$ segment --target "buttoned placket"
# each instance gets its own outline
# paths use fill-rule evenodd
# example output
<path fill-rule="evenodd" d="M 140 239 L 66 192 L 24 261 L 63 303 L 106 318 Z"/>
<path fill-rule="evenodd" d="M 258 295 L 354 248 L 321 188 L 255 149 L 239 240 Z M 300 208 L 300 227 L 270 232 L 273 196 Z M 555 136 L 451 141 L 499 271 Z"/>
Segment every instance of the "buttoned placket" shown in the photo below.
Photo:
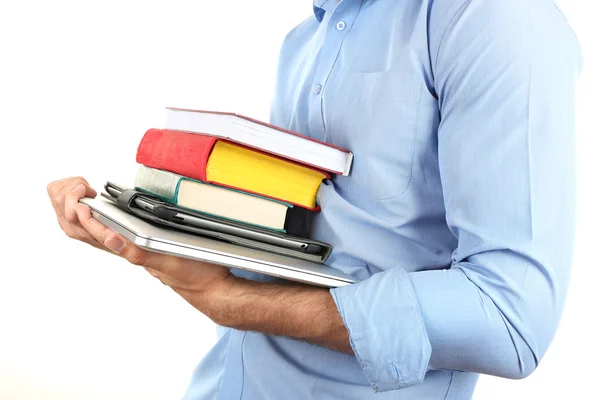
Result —
<path fill-rule="evenodd" d="M 326 90 L 327 81 L 338 57 L 341 47 L 357 16 L 362 4 L 362 0 L 344 0 L 339 2 L 333 11 L 329 16 L 326 12 L 320 24 L 327 24 L 325 39 L 318 57 L 317 67 L 312 87 L 311 98 L 309 104 L 309 116 L 308 120 L 311 137 L 321 140 L 327 140 L 327 134 L 324 116 L 324 112 L 326 105 L 324 101 L 324 94 Z"/>

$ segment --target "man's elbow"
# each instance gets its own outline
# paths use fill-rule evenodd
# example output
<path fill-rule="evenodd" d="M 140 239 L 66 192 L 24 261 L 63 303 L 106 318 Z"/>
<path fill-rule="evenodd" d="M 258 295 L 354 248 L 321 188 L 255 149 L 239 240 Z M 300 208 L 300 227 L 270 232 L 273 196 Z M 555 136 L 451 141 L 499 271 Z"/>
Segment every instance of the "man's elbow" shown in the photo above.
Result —
<path fill-rule="evenodd" d="M 512 379 L 516 380 L 523 379 L 531 375 L 535 370 L 539 364 L 538 358 L 524 341 L 515 339 L 512 331 L 511 333 L 515 349 L 505 353 L 505 356 L 500 359 L 496 359 L 495 365 L 488 365 L 482 373 L 502 378 Z"/>
<path fill-rule="evenodd" d="M 563 309 L 568 279 L 568 268 L 561 269 L 542 264 L 534 260 L 528 264 L 530 268 L 524 284 L 520 287 L 513 287 L 506 292 L 489 291 L 491 302 L 487 304 L 496 310 L 500 319 L 494 323 L 488 339 L 494 339 L 488 348 L 495 365 L 489 365 L 488 373 L 495 376 L 511 379 L 522 379 L 528 377 L 535 371 L 552 342 L 559 326 Z M 516 292 L 517 296 L 510 296 Z"/>
<path fill-rule="evenodd" d="M 532 374 L 536 369 L 539 363 L 535 362 L 536 363 L 529 363 L 525 365 L 514 364 L 510 367 L 505 370 L 505 374 L 503 378 L 518 380 L 526 378 Z"/>
<path fill-rule="evenodd" d="M 560 317 L 560 312 L 555 311 L 545 313 L 547 317 L 547 325 L 543 326 L 532 322 L 530 323 L 521 324 L 518 328 L 505 320 L 506 325 L 511 344 L 514 350 L 507 353 L 514 355 L 505 357 L 500 363 L 498 373 L 494 375 L 510 379 L 523 379 L 531 375 L 537 368 L 553 339 Z M 548 323 L 550 319 L 555 321 L 552 323 Z"/>

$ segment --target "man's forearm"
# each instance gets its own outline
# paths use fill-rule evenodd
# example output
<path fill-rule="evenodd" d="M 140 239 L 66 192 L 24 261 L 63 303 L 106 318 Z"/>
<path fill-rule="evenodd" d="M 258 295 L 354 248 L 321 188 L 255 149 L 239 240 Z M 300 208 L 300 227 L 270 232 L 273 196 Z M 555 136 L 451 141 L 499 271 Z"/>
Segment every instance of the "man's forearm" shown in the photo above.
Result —
<path fill-rule="evenodd" d="M 258 331 L 263 333 L 294 338 L 323 346 L 335 350 L 353 354 L 347 330 L 338 311 L 333 299 L 328 290 L 296 284 L 287 284 L 267 283 L 250 281 L 238 278 L 232 278 L 228 290 L 216 294 L 205 310 L 206 314 L 218 324 L 242 330 Z"/>

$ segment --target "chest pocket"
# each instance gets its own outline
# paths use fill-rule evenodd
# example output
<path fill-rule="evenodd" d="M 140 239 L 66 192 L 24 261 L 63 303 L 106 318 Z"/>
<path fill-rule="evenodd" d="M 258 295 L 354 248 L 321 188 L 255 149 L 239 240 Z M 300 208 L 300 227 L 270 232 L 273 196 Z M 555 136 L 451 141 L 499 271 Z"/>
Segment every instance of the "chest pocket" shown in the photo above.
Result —
<path fill-rule="evenodd" d="M 401 195 L 408 187 L 412 173 L 422 81 L 421 77 L 416 73 L 395 71 L 373 72 L 362 72 L 334 71 L 327 83 L 323 101 L 323 112 L 327 140 L 352 151 L 355 156 L 350 176 L 336 176 L 333 183 L 344 191 L 380 200 L 391 198 Z"/>

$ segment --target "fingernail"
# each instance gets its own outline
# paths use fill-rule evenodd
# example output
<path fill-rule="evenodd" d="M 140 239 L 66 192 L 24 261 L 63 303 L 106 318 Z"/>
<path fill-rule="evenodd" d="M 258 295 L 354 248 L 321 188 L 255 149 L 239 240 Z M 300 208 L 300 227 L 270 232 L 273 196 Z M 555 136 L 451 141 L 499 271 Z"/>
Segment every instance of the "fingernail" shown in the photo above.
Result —
<path fill-rule="evenodd" d="M 79 185 L 74 189 L 78 191 L 85 190 L 85 186 L 82 184 Z"/>
<path fill-rule="evenodd" d="M 126 244 L 121 240 L 117 238 L 111 238 L 105 242 L 105 246 L 117 253 L 120 253 L 123 248 Z"/>

